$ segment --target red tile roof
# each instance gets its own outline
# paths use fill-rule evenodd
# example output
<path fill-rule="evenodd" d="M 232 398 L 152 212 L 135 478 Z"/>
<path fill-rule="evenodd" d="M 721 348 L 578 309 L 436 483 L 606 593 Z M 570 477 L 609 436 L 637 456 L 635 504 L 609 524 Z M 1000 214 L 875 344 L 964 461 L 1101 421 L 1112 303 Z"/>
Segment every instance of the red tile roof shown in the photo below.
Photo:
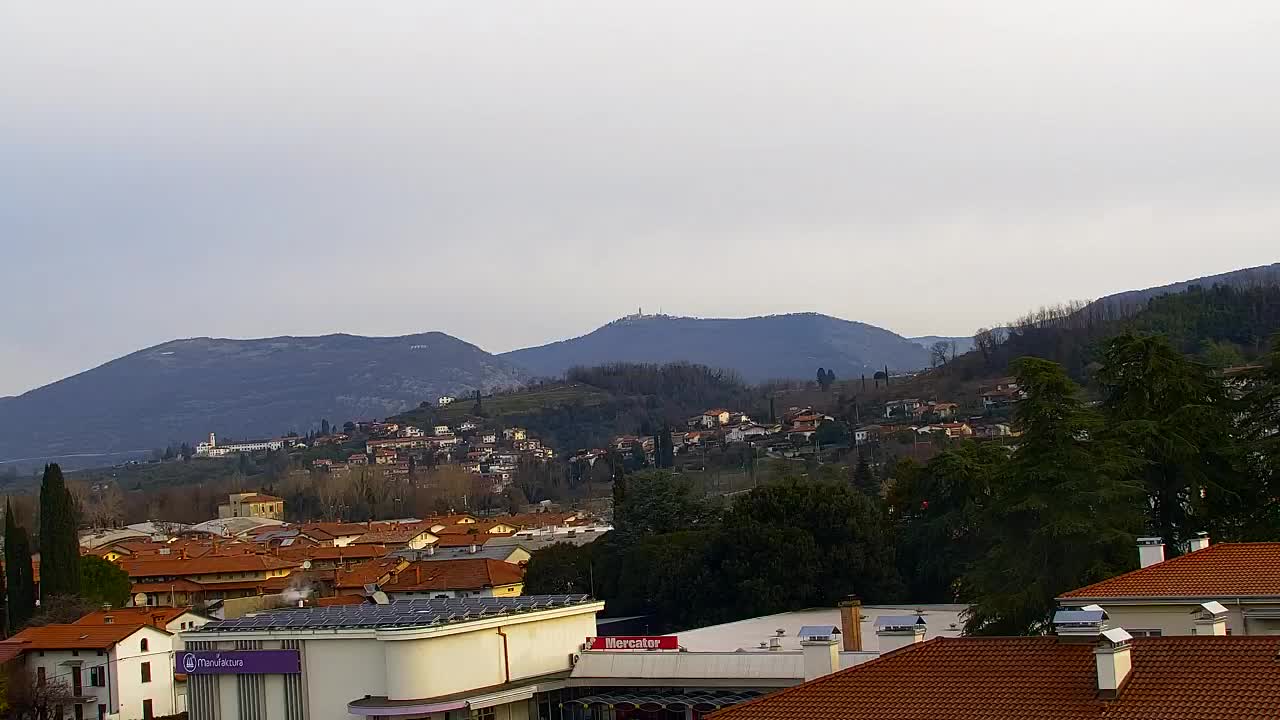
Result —
<path fill-rule="evenodd" d="M 1261 596 L 1280 597 L 1280 542 L 1264 543 L 1224 543 L 1215 545 L 1065 593 L 1062 598 L 1100 598 L 1182 597 L 1191 598 L 1253 597 Z"/>
<path fill-rule="evenodd" d="M 366 602 L 365 598 L 359 595 L 351 595 L 339 595 L 331 597 L 316 598 L 312 603 L 313 606 L 320 607 L 326 607 L 348 605 L 360 605 Z"/>
<path fill-rule="evenodd" d="M 147 624 L 162 628 L 183 614 L 193 610 L 189 607 L 133 607 L 108 610 L 100 610 L 92 612 L 75 621 L 74 625 L 133 624 Z M 111 623 L 107 622 L 107 618 L 111 618 Z"/>
<path fill-rule="evenodd" d="M 1062 643 L 1053 637 L 985 638 L 939 638 L 880 657 L 876 660 L 712 714 L 712 720 L 1025 720 L 1270 720 L 1280 716 L 1280 637 L 1199 637 L 1135 638 L 1131 651 L 1133 670 L 1117 699 L 1105 700 L 1098 695 L 1093 644 Z"/>
<path fill-rule="evenodd" d="M 389 592 L 406 592 L 448 590 L 469 590 L 522 583 L 524 574 L 523 569 L 513 564 L 485 558 L 465 558 L 467 559 L 427 561 L 415 562 L 399 572 L 388 582 L 381 586 L 382 590 Z"/>
<path fill-rule="evenodd" d="M 404 545 L 424 534 L 429 534 L 428 530 L 414 527 L 376 531 L 363 534 L 354 540 L 352 545 Z"/>
<path fill-rule="evenodd" d="M 387 546 L 373 545 L 354 545 L 342 547 L 309 545 L 307 546 L 293 546 L 281 547 L 278 553 L 278 557 L 291 560 L 354 561 L 366 559 L 379 558 L 386 555 L 388 551 Z"/>
<path fill-rule="evenodd" d="M 183 559 L 172 556 L 159 556 L 155 558 L 122 561 L 121 565 L 132 578 L 155 577 L 182 577 L 221 573 L 250 572 L 264 572 L 270 570 L 291 569 L 299 566 L 298 562 L 265 555 L 248 555 L 216 556 L 208 555 L 203 557 Z"/>
<path fill-rule="evenodd" d="M 367 584 L 378 584 L 393 571 L 402 567 L 407 566 L 408 562 L 400 558 L 381 558 L 360 563 L 350 567 L 338 569 L 335 574 L 334 588 L 362 588 Z"/>
<path fill-rule="evenodd" d="M 69 649 L 106 649 L 123 640 L 147 625 L 140 624 L 104 625 L 54 624 L 29 628 L 11 637 L 9 642 L 22 642 L 25 649 L 44 650 Z M 166 631 L 153 627 L 152 629 L 161 632 Z"/>

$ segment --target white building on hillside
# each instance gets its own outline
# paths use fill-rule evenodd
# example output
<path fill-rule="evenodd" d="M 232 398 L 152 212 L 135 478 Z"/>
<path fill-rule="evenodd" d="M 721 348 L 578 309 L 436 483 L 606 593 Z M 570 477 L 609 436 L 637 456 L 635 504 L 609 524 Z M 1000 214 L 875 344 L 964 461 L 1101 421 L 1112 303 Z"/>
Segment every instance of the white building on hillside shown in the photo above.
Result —
<path fill-rule="evenodd" d="M 203 457 L 221 457 L 233 454 L 281 450 L 287 442 L 283 439 L 277 439 L 231 443 L 218 446 L 215 433 L 210 433 L 207 441 L 198 443 L 195 449 L 195 455 Z"/>

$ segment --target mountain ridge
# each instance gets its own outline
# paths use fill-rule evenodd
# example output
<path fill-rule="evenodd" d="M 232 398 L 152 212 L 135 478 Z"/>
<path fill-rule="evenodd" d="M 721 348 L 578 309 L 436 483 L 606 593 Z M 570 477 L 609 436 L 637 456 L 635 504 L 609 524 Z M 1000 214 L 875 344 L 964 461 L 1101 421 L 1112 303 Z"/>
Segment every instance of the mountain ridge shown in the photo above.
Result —
<path fill-rule="evenodd" d="M 194 441 L 211 431 L 227 436 L 278 435 L 290 430 L 304 432 L 324 418 L 339 423 L 351 419 L 388 416 L 444 395 L 522 385 L 528 376 L 514 366 L 472 344 L 438 331 L 386 337 L 371 337 L 348 334 L 239 339 L 202 336 L 171 340 L 138 350 L 82 372 L 0 402 L 0 460 L 16 458 L 53 458 L 86 454 L 108 454 Z"/>
<path fill-rule="evenodd" d="M 619 318 L 581 336 L 502 353 L 502 357 L 538 376 L 558 376 L 573 366 L 590 366 L 614 362 L 668 363 L 684 361 L 733 370 L 750 382 L 789 378 L 808 379 L 822 366 L 844 377 L 873 372 L 888 365 L 893 369 L 917 369 L 928 364 L 925 349 L 886 329 L 858 321 L 851 321 L 813 312 L 733 318 L 704 318 L 663 315 L 633 315 Z"/>

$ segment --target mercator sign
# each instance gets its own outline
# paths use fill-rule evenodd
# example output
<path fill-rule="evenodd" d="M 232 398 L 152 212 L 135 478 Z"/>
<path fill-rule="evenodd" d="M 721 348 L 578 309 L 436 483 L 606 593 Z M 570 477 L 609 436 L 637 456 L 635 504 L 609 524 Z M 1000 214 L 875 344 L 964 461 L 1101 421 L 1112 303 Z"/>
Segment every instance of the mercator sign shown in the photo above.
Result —
<path fill-rule="evenodd" d="M 679 650 L 678 636 L 669 635 L 667 636 L 604 636 L 588 638 L 588 650 Z"/>

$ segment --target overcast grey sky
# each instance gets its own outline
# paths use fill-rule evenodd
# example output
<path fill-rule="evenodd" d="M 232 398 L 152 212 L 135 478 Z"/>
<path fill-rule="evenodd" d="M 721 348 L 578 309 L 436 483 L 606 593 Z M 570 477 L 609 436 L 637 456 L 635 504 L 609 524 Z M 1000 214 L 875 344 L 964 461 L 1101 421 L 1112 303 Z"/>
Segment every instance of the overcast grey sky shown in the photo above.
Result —
<path fill-rule="evenodd" d="M 708 317 L 813 310 L 881 325 L 905 334 L 963 334 L 1039 304 L 1146 286 L 1280 260 L 1280 2 L 1149 0 L 1063 3 L 1034 0 L 775 2 L 748 0 L 262 2 L 5 0 L 0 7 L 0 280 L 8 300 L 0 318 L 0 395 L 17 393 L 172 337 L 445 331 L 497 352 L 585 332 L 634 308 Z"/>

